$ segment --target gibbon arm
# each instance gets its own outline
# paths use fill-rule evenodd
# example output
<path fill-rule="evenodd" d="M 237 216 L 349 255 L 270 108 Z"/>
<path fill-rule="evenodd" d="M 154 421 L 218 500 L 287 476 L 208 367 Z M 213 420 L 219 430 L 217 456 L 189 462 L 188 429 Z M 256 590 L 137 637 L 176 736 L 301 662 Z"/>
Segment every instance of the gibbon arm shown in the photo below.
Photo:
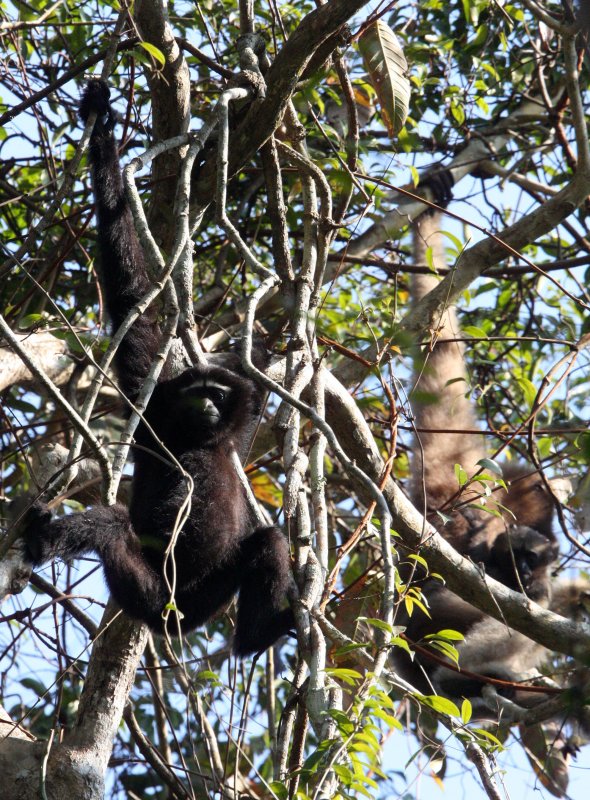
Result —
<path fill-rule="evenodd" d="M 119 327 L 131 310 L 148 292 L 150 285 L 144 254 L 136 233 L 130 208 L 125 194 L 114 133 L 115 118 L 109 103 L 110 90 L 104 81 L 91 80 L 87 84 L 80 102 L 80 117 L 85 123 L 92 111 L 98 114 L 90 139 L 89 154 L 95 195 L 101 279 L 108 312 L 115 330 Z M 121 390 L 132 400 L 136 397 L 150 368 L 161 339 L 156 310 L 151 307 L 137 319 L 119 347 L 115 359 Z"/>

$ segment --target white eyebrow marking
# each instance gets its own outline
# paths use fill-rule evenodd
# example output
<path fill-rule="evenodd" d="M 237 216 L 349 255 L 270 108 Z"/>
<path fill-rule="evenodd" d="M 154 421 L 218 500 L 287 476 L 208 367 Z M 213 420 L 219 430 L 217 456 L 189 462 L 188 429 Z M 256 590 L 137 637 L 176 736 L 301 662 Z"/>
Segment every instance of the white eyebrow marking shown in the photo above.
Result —
<path fill-rule="evenodd" d="M 226 385 L 218 382 L 209 381 L 205 378 L 201 379 L 197 379 L 187 386 L 180 390 L 183 394 L 192 390 L 200 388 L 211 389 L 215 389 L 229 393 L 232 391 L 232 387 Z"/>

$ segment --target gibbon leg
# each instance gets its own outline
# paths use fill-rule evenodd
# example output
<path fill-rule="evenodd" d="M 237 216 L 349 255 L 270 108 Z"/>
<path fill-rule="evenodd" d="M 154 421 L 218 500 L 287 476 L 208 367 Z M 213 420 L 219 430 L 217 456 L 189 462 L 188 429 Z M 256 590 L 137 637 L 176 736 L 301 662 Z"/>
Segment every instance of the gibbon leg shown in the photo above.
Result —
<path fill-rule="evenodd" d="M 183 631 L 190 631 L 197 627 L 203 625 L 227 605 L 231 601 L 239 586 L 238 572 L 234 564 L 230 562 L 219 569 L 215 570 L 185 586 L 181 586 L 177 592 L 175 600 L 178 609 L 181 614 L 181 627 Z M 176 623 L 173 621 L 168 623 L 168 630 L 172 635 L 176 635 L 177 629 L 173 627 Z"/>
<path fill-rule="evenodd" d="M 163 628 L 162 612 L 170 597 L 170 593 L 161 574 L 153 569 L 143 555 L 139 539 L 132 530 L 128 529 L 123 536 L 112 541 L 100 551 L 106 580 L 113 598 L 130 617 L 143 621 L 153 630 L 161 632 Z"/>
<path fill-rule="evenodd" d="M 51 514 L 45 505 L 38 503 L 28 511 L 23 534 L 27 547 L 29 557 L 35 566 L 59 558 L 67 561 L 93 551 L 101 558 L 107 583 L 115 600 L 129 616 L 144 620 L 152 627 L 162 629 L 162 611 L 167 600 L 166 589 L 162 577 L 152 569 L 142 554 L 140 542 L 132 528 L 127 507 L 120 505 L 98 506 L 86 512 L 52 519 Z"/>
<path fill-rule="evenodd" d="M 127 508 L 121 505 L 106 506 L 98 506 L 86 512 L 53 519 L 47 506 L 42 503 L 36 503 L 27 511 L 23 525 L 23 536 L 28 551 L 27 555 L 36 567 L 57 558 L 67 561 L 95 550 L 99 555 L 103 548 L 114 540 L 128 535 L 131 525 Z"/>
<path fill-rule="evenodd" d="M 240 543 L 239 569 L 241 574 L 236 627 L 233 646 L 234 652 L 240 656 L 264 650 L 294 627 L 294 617 L 290 608 L 284 608 L 291 578 L 290 571 L 290 557 L 288 544 L 281 530 L 275 527 L 259 528 Z"/>

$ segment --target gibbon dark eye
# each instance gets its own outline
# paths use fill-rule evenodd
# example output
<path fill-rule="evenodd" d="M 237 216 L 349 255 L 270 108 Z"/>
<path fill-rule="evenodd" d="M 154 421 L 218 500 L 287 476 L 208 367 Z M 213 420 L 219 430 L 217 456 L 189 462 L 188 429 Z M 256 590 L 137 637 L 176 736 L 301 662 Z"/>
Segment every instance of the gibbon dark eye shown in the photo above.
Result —
<path fill-rule="evenodd" d="M 216 388 L 211 388 L 206 392 L 215 405 L 219 405 L 223 404 L 226 400 L 228 396 L 226 392 L 220 389 Z"/>

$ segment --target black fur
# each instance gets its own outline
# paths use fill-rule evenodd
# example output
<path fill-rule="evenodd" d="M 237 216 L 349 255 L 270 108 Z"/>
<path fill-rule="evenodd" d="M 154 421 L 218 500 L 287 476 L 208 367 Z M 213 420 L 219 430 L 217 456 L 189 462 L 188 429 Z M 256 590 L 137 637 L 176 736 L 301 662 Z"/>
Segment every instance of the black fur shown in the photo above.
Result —
<path fill-rule="evenodd" d="M 38 504 L 30 511 L 23 534 L 35 566 L 57 557 L 71 559 L 93 550 L 100 556 L 110 591 L 124 611 L 159 632 L 164 629 L 163 613 L 171 598 L 164 572 L 176 584 L 175 601 L 185 632 L 206 622 L 239 592 L 234 650 L 239 656 L 266 649 L 293 626 L 293 613 L 285 606 L 290 577 L 289 547 L 280 529 L 273 527 L 254 529 L 245 495 L 231 462 L 232 448 L 245 458 L 261 408 L 262 392 L 251 380 L 227 368 L 198 365 L 171 379 L 165 372 L 151 398 L 138 431 L 131 506 L 95 507 L 85 513 L 52 519 L 45 506 Z M 143 254 L 125 197 L 113 130 L 115 120 L 109 104 L 109 88 L 103 81 L 90 80 L 79 104 L 83 122 L 95 111 L 97 115 L 89 146 L 96 201 L 102 286 L 115 330 L 150 286 Z M 155 310 L 151 309 L 136 322 L 119 348 L 115 362 L 121 388 L 132 401 L 137 397 L 161 338 Z M 171 556 L 166 562 L 166 550 L 179 521 L 179 513 L 189 494 L 186 478 L 157 443 L 161 441 L 194 480 L 189 509 Z M 174 619 L 167 625 L 171 635 L 177 631 Z M 214 385 L 228 387 L 222 392 Z"/>
<path fill-rule="evenodd" d="M 110 90 L 104 81 L 92 80 L 87 85 L 82 96 L 79 111 L 80 117 L 85 123 L 92 112 L 98 113 L 90 140 L 89 155 L 92 171 L 95 197 L 102 286 L 105 294 L 106 305 L 114 330 L 118 328 L 131 310 L 148 292 L 150 285 L 144 254 L 135 230 L 131 212 L 124 193 L 117 148 L 113 133 L 115 122 L 114 113 L 109 104 Z M 147 313 L 138 318 L 118 349 L 115 360 L 121 390 L 131 399 L 135 399 L 150 368 L 161 338 L 156 309 L 150 308 Z"/>
<path fill-rule="evenodd" d="M 437 168 L 421 176 L 418 186 L 418 191 L 428 187 L 432 190 L 433 200 L 440 208 L 446 208 L 453 198 L 453 193 L 454 179 L 450 170 L 443 168 Z M 430 213 L 428 211 L 422 213 Z"/>

